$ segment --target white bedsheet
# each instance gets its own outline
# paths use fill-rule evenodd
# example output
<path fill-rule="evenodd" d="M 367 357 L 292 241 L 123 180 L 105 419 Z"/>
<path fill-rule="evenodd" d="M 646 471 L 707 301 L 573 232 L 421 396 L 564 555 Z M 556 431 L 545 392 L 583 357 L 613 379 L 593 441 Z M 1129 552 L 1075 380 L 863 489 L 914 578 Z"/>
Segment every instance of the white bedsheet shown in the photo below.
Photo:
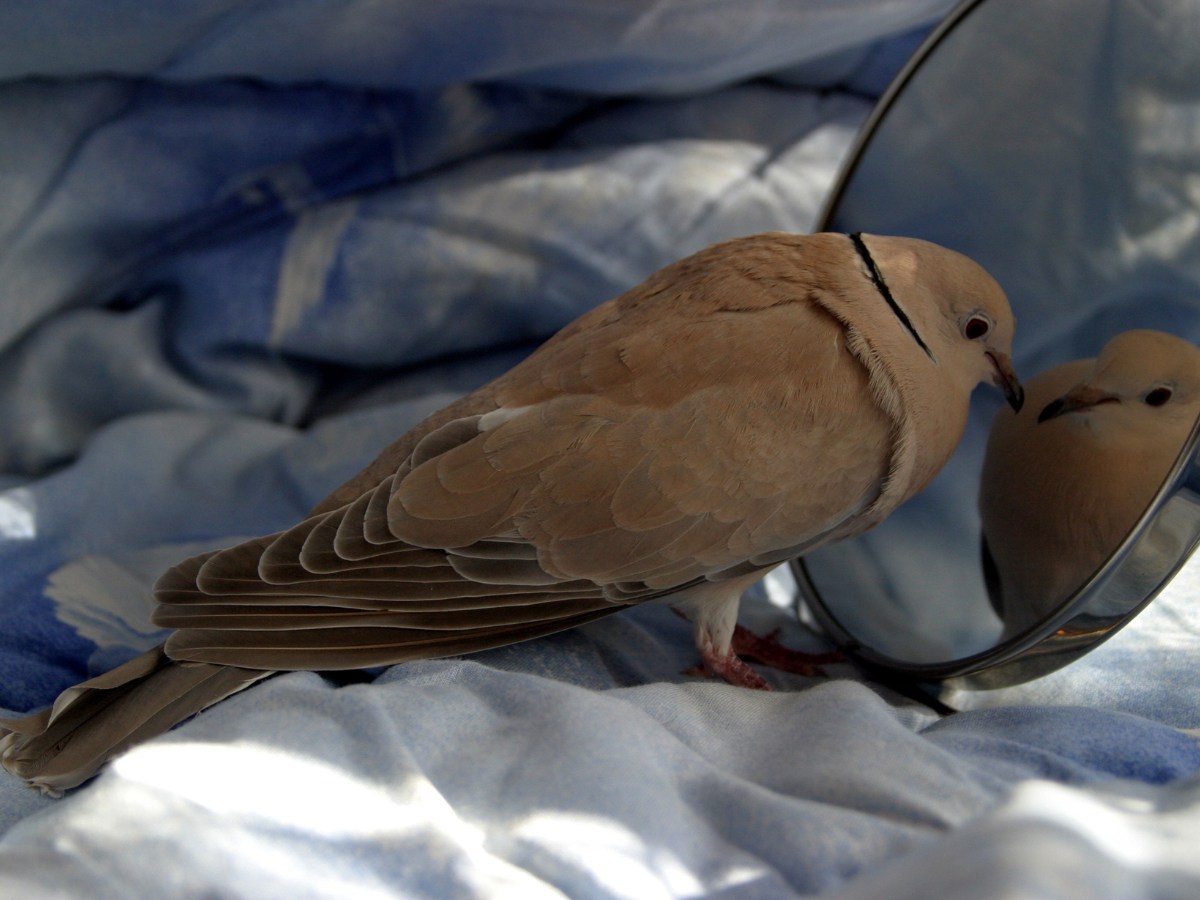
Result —
<path fill-rule="evenodd" d="M 566 321 L 680 255 L 727 236 L 777 228 L 806 232 L 872 99 L 946 2 L 899 0 L 622 4 L 457 1 L 443 4 L 129 2 L 102 19 L 78 3 L 8 5 L 0 16 L 0 622 L 0 707 L 15 713 L 47 704 L 60 689 L 157 641 L 147 621 L 150 583 L 161 568 L 195 549 L 288 525 L 407 426 L 510 364 Z M 1199 892 L 1200 746 L 1161 706 L 1077 688 L 1053 701 L 1034 693 L 944 719 L 835 665 L 826 680 L 767 673 L 777 691 L 754 693 L 682 674 L 695 662 L 688 626 L 663 607 L 643 607 L 555 637 L 467 658 L 397 666 L 342 686 L 311 672 L 274 677 L 118 759 L 91 784 L 51 801 L 0 775 L 0 894 L 7 896 L 392 897 L 396 896 L 745 897 L 1194 897 Z M 820 646 L 792 617 L 784 581 L 748 600 L 746 621 L 798 645 Z"/>

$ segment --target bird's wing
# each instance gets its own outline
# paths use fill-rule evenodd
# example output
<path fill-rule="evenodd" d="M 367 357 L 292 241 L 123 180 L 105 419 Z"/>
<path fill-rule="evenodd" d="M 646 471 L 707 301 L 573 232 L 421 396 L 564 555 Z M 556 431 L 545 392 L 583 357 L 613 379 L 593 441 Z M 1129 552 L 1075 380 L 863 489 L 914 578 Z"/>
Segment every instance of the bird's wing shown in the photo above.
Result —
<path fill-rule="evenodd" d="M 890 465 L 893 423 L 871 398 L 865 366 L 845 347 L 843 327 L 805 294 L 742 277 L 714 287 L 737 303 L 661 304 L 647 321 L 633 308 L 607 303 L 540 349 L 531 359 L 399 442 L 339 496 L 358 495 L 334 509 L 325 508 L 286 532 L 181 564 L 159 582 L 157 623 L 180 628 L 166 648 L 176 658 L 262 668 L 344 668 L 468 652 L 558 631 L 701 579 L 768 565 L 843 531 L 876 498 Z"/>

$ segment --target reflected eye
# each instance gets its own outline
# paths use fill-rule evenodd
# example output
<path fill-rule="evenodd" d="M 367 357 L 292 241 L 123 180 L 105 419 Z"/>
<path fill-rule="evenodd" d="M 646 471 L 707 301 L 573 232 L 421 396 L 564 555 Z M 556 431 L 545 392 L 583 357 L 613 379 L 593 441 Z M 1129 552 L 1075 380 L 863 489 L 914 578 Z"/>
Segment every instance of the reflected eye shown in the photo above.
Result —
<path fill-rule="evenodd" d="M 962 332 L 965 338 L 969 340 L 977 340 L 982 338 L 989 333 L 991 326 L 991 321 L 984 317 L 976 315 L 968 318 L 964 323 L 962 328 Z"/>
<path fill-rule="evenodd" d="M 1169 401 L 1172 395 L 1171 389 L 1167 387 L 1157 387 L 1145 395 L 1144 402 L 1153 407 L 1160 407 Z"/>

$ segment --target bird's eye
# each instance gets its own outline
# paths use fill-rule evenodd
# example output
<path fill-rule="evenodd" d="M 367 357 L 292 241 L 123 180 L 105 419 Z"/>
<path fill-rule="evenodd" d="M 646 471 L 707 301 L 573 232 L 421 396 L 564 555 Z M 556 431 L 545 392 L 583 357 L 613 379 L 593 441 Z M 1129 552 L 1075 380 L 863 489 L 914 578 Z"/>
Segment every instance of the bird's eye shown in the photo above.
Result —
<path fill-rule="evenodd" d="M 991 326 L 991 321 L 982 316 L 975 315 L 968 318 L 964 323 L 962 327 L 962 332 L 965 338 L 969 340 L 977 340 L 983 338 L 989 333 Z"/>
<path fill-rule="evenodd" d="M 1160 407 L 1169 401 L 1172 396 L 1172 390 L 1167 387 L 1160 386 L 1151 390 L 1145 395 L 1144 402 L 1153 407 Z"/>

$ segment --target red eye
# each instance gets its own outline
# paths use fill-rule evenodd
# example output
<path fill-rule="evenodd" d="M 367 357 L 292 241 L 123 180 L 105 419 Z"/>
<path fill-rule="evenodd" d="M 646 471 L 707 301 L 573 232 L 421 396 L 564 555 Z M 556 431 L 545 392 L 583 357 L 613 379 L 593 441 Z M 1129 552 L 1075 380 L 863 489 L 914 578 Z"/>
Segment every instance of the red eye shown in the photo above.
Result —
<path fill-rule="evenodd" d="M 977 340 L 987 335 L 991 328 L 991 324 L 989 320 L 980 316 L 972 316 L 963 324 L 963 335 L 969 340 Z"/>
<path fill-rule="evenodd" d="M 1169 401 L 1172 395 L 1171 389 L 1164 387 L 1159 387 L 1150 391 L 1144 398 L 1145 403 L 1153 407 L 1160 407 Z"/>

